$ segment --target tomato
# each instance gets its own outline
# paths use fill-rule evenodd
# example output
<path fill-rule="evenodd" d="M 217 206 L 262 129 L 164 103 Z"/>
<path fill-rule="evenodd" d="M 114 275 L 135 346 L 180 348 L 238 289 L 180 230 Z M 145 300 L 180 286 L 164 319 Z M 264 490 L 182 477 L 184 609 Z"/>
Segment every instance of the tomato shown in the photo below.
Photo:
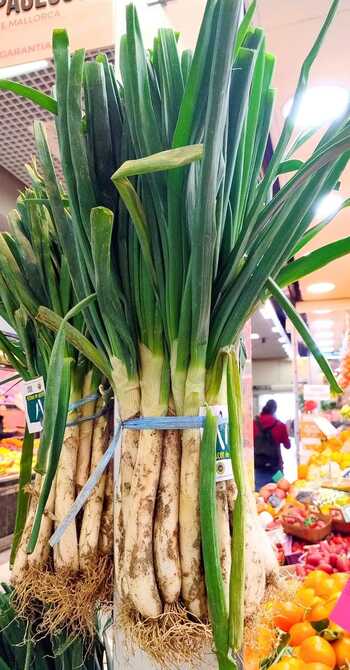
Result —
<path fill-rule="evenodd" d="M 304 609 L 300 607 L 296 604 L 288 601 L 284 602 L 279 601 L 275 603 L 274 612 L 275 612 L 274 621 L 275 625 L 283 631 L 288 633 L 291 627 L 291 626 L 302 621 L 304 614 Z"/>
<path fill-rule="evenodd" d="M 308 638 L 301 644 L 300 653 L 300 657 L 305 663 L 318 662 L 323 663 L 333 669 L 336 664 L 336 654 L 331 644 L 324 639 L 316 635 Z"/>
<path fill-rule="evenodd" d="M 315 630 L 312 625 L 307 621 L 297 623 L 292 626 L 289 631 L 290 637 L 289 644 L 294 647 L 299 646 L 307 638 L 315 635 Z"/>
<path fill-rule="evenodd" d="M 295 598 L 295 602 L 299 605 L 307 608 L 311 608 L 313 606 L 313 602 L 317 596 L 314 589 L 310 587 L 301 587 L 297 592 Z"/>
<path fill-rule="evenodd" d="M 337 664 L 340 667 L 350 664 L 350 638 L 344 638 L 336 641 L 333 645 L 333 650 L 335 651 Z"/>

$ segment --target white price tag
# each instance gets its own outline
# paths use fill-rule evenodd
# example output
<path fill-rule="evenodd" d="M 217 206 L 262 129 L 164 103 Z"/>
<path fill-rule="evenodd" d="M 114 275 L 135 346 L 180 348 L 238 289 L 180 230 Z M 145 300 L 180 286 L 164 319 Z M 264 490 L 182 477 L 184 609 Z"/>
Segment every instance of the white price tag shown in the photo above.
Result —
<path fill-rule="evenodd" d="M 23 394 L 26 420 L 29 433 L 33 434 L 34 433 L 41 432 L 44 413 L 45 387 L 43 376 L 29 381 L 25 381 L 23 385 Z"/>

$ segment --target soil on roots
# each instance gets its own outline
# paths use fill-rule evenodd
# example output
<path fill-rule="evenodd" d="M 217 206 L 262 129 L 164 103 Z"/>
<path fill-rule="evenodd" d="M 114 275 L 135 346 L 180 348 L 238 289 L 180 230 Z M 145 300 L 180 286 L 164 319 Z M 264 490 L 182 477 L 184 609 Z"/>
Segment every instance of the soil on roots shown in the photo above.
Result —
<path fill-rule="evenodd" d="M 66 570 L 61 570 L 54 573 L 50 567 L 29 566 L 23 574 L 22 578 L 14 583 L 13 605 L 19 615 L 30 621 L 40 618 L 41 622 L 37 632 L 39 636 L 44 635 L 64 632 L 70 635 L 80 636 L 87 641 L 95 636 L 96 628 L 96 614 L 104 607 L 110 606 L 113 598 L 113 563 L 110 556 L 93 556 L 89 561 L 85 571 L 77 574 L 73 574 Z"/>
<path fill-rule="evenodd" d="M 172 605 L 166 605 L 164 611 L 159 617 L 146 619 L 137 613 L 129 601 L 125 600 L 118 605 L 118 614 L 116 624 L 125 637 L 125 641 L 131 654 L 136 650 L 140 649 L 147 653 L 160 668 L 167 669 L 173 669 L 190 662 L 194 669 L 203 659 L 203 655 L 211 649 L 212 643 L 212 635 L 211 628 L 208 622 L 202 622 L 191 614 L 179 603 Z"/>

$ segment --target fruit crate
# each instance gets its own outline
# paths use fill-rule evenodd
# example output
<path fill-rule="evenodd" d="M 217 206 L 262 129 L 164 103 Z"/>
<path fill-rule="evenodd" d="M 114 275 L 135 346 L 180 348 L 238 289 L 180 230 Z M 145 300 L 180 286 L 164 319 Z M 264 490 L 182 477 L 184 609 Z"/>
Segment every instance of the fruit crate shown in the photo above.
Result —
<path fill-rule="evenodd" d="M 330 533 L 332 529 L 332 521 L 331 517 L 320 514 L 318 518 L 323 520 L 325 522 L 323 528 L 310 528 L 306 527 L 301 524 L 292 524 L 287 522 L 283 516 L 282 521 L 283 528 L 285 533 L 301 539 L 305 541 L 309 544 L 314 544 L 319 542 L 325 539 Z"/>

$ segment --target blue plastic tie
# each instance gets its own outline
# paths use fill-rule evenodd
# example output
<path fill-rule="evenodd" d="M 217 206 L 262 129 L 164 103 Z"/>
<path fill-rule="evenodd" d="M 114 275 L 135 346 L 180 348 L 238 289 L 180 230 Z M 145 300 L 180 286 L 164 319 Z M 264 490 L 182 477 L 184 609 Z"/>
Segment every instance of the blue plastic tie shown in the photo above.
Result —
<path fill-rule="evenodd" d="M 70 524 L 75 519 L 79 512 L 87 501 L 113 456 L 122 432 L 122 427 L 120 423 L 118 423 L 112 440 L 108 448 L 99 462 L 96 468 L 79 494 L 72 506 L 69 512 L 62 522 L 51 537 L 49 543 L 53 548 L 60 541 L 65 531 Z"/>
<path fill-rule="evenodd" d="M 115 431 L 111 442 L 108 448 L 100 460 L 96 468 L 82 489 L 67 515 L 51 537 L 49 542 L 52 547 L 58 544 L 67 528 L 74 520 L 82 508 L 89 498 L 93 490 L 99 481 L 115 452 L 122 433 L 122 429 L 147 430 L 170 430 L 196 428 L 203 428 L 206 420 L 206 416 L 187 416 L 177 417 L 168 416 L 166 417 L 142 417 L 121 422 L 117 422 L 115 426 Z M 228 424 L 228 419 L 223 417 L 218 417 L 218 425 Z"/>
<path fill-rule="evenodd" d="M 98 394 L 93 394 L 89 396 L 88 396 L 69 405 L 68 410 L 69 413 L 89 403 L 98 399 L 99 399 L 100 395 Z"/>

